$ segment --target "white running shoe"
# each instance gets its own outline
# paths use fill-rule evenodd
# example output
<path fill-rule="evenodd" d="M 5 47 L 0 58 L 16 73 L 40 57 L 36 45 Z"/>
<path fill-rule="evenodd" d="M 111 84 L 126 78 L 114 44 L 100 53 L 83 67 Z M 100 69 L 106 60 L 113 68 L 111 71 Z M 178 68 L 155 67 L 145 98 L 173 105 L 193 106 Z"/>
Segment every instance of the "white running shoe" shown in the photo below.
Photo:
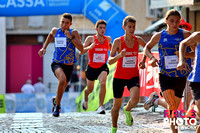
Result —
<path fill-rule="evenodd" d="M 98 113 L 96 114 L 105 114 L 105 110 L 103 106 L 99 106 L 99 107 L 96 112 Z"/>
<path fill-rule="evenodd" d="M 149 97 L 147 101 L 146 99 L 146 102 L 144 103 L 144 107 L 146 110 L 150 110 L 148 109 L 156 104 L 154 104 L 154 102 L 158 97 L 159 99 L 159 97 L 156 92 L 152 92 Z M 157 106 L 155 106 L 155 107 L 156 107 Z"/>

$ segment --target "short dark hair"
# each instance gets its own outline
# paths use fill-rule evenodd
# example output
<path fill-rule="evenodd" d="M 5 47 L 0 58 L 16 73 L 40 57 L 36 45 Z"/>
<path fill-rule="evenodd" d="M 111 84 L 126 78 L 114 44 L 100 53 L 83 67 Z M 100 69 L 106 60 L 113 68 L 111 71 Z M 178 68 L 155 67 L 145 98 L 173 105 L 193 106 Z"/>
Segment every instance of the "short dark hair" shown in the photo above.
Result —
<path fill-rule="evenodd" d="M 99 24 L 103 24 L 107 25 L 106 21 L 104 20 L 98 20 L 95 25 L 95 28 L 98 28 Z"/>
<path fill-rule="evenodd" d="M 66 13 L 62 14 L 62 17 L 68 19 L 70 19 L 72 22 L 72 15 L 69 13 Z"/>
<path fill-rule="evenodd" d="M 123 21 L 123 26 L 126 26 L 128 22 L 131 22 L 136 23 L 136 19 L 132 16 L 126 16 Z"/>
<path fill-rule="evenodd" d="M 169 16 L 175 15 L 173 16 L 179 16 L 181 20 L 181 15 L 180 14 L 177 10 L 173 9 L 172 9 L 168 11 L 165 16 L 165 20 L 168 20 Z"/>

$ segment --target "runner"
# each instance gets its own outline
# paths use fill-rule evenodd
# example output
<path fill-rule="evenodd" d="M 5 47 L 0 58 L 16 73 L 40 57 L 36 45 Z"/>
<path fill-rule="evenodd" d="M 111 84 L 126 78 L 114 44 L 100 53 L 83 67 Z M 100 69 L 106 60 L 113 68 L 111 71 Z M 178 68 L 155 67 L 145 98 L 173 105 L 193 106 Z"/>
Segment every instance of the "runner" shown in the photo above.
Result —
<path fill-rule="evenodd" d="M 185 86 L 186 82 L 186 77 L 190 72 L 190 62 L 186 59 L 187 66 L 187 70 L 182 71 L 176 70 L 176 69 L 178 62 L 178 58 L 175 53 L 179 50 L 179 44 L 183 39 L 188 37 L 191 33 L 185 30 L 179 29 L 179 26 L 181 17 L 180 13 L 177 10 L 173 9 L 167 12 L 165 16 L 165 22 L 167 25 L 167 29 L 157 33 L 153 35 L 151 39 L 147 44 L 144 49 L 145 54 L 149 57 L 151 61 L 151 65 L 154 67 L 158 67 L 158 60 L 154 57 L 150 51 L 156 44 L 159 44 L 159 81 L 161 90 L 165 100 L 167 103 L 167 109 L 170 110 L 177 110 L 178 107 L 180 103 Z M 179 130 L 174 127 L 178 125 L 171 125 L 171 129 L 173 133 L 177 133 L 178 131 Z M 147 106 L 148 105 L 152 103 L 149 99 L 149 102 L 146 102 Z M 156 95 L 153 97 L 157 97 Z"/>
<path fill-rule="evenodd" d="M 75 46 L 79 51 L 83 51 L 83 46 L 81 41 L 80 36 L 77 30 L 71 29 L 69 28 L 72 24 L 72 18 L 71 14 L 67 13 L 64 13 L 61 18 L 60 21 L 60 28 L 52 28 L 52 29 L 47 38 L 42 48 L 43 49 L 40 49 L 38 53 L 41 58 L 46 52 L 46 49 L 50 42 L 55 38 L 55 43 L 54 45 L 55 49 L 51 66 L 52 70 L 54 74 L 58 80 L 58 86 L 57 90 L 56 97 L 53 97 L 52 99 L 53 109 L 52 107 L 53 116 L 58 117 L 61 110 L 61 100 L 64 92 L 70 80 L 72 73 L 73 69 L 73 65 L 76 61 L 75 52 Z"/>
<path fill-rule="evenodd" d="M 200 117 L 200 44 L 200 32 L 195 32 L 186 39 L 181 42 L 179 52 L 179 63 L 177 67 L 178 70 L 183 71 L 186 67 L 187 63 L 185 61 L 184 57 L 186 46 L 194 46 L 196 47 L 195 52 L 195 59 L 193 69 L 188 78 L 188 80 L 190 83 L 190 88 L 191 86 L 193 96 L 195 101 L 195 105 L 193 104 L 192 103 L 189 109 L 195 109 L 196 113 L 197 116 Z M 200 131 L 200 125 L 198 125 L 198 127 L 196 131 L 196 133 L 199 133 Z"/>
<path fill-rule="evenodd" d="M 149 99 L 145 102 L 144 107 L 147 110 L 149 110 L 150 107 L 154 106 L 155 108 L 159 106 L 157 105 L 160 105 L 165 108 L 167 109 L 167 104 L 165 100 L 164 99 L 160 99 L 156 92 L 152 92 L 149 97 Z M 186 50 L 186 52 L 184 56 L 184 57 L 189 59 L 186 59 L 189 61 L 187 62 L 192 62 L 192 59 L 190 58 L 194 58 L 194 48 L 192 46 L 188 46 Z M 192 29 L 192 26 L 188 23 L 183 20 L 185 19 L 181 19 L 180 21 L 179 28 L 189 31 Z M 179 55 L 179 51 L 177 51 L 175 52 L 178 57 Z M 188 69 L 190 70 L 192 69 L 191 66 L 187 66 L 191 68 Z M 160 93 L 161 97 L 163 97 L 161 91 Z"/>
<path fill-rule="evenodd" d="M 89 63 L 86 69 L 86 73 L 87 87 L 84 92 L 86 92 L 85 93 L 82 105 L 83 109 L 86 110 L 88 109 L 88 95 L 93 91 L 94 87 L 94 81 L 98 79 L 100 84 L 99 103 L 99 108 L 97 109 L 97 113 L 100 114 L 105 114 L 105 110 L 103 106 L 105 96 L 106 92 L 106 85 L 107 75 L 109 74 L 109 70 L 107 64 L 106 64 L 108 57 L 108 50 L 111 50 L 111 37 L 109 36 L 104 36 L 107 24 L 105 20 L 100 20 L 96 22 L 95 28 L 97 32 L 97 34 L 93 36 L 88 36 L 85 41 L 84 44 L 84 50 L 79 54 L 85 54 L 88 50 L 89 56 Z"/>
<path fill-rule="evenodd" d="M 115 133 L 117 130 L 117 124 L 119 113 L 122 103 L 122 97 L 125 85 L 129 89 L 130 93 L 130 99 L 127 105 L 123 107 L 123 110 L 126 116 L 126 122 L 128 126 L 134 125 L 133 124 L 133 118 L 132 118 L 130 110 L 134 107 L 136 106 L 139 101 L 140 96 L 139 75 L 138 64 L 140 68 L 144 69 L 145 68 L 145 64 L 146 56 L 143 56 L 142 62 L 138 63 L 138 59 L 139 46 L 140 44 L 143 48 L 144 47 L 146 43 L 145 42 L 141 37 L 133 35 L 135 30 L 136 22 L 135 18 L 132 16 L 128 16 L 124 18 L 123 23 L 123 28 L 125 31 L 125 35 L 117 38 L 114 41 L 110 56 L 108 62 L 109 64 L 113 64 L 117 61 L 116 69 L 114 75 L 113 84 L 113 88 L 114 100 L 112 110 L 111 108 L 112 124 L 111 133 Z M 117 51 L 117 55 L 115 57 L 115 55 Z"/>

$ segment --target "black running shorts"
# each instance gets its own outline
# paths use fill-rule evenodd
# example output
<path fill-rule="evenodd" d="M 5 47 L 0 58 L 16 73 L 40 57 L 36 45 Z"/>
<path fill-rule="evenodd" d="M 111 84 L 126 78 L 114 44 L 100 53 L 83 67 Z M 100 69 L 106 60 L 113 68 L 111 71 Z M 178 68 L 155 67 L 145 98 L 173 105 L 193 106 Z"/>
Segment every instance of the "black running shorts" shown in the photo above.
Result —
<path fill-rule="evenodd" d="M 86 72 L 86 78 L 91 81 L 97 80 L 98 76 L 100 75 L 102 71 L 106 71 L 108 76 L 109 72 L 109 69 L 107 65 L 108 64 L 105 64 L 103 65 L 99 68 L 92 68 L 92 67 L 88 65 L 85 72 Z"/>
<path fill-rule="evenodd" d="M 139 87 L 140 87 L 139 84 L 139 77 L 132 77 L 134 78 L 127 80 L 129 79 L 120 79 L 114 78 L 113 81 L 113 90 L 114 98 L 121 98 L 123 94 L 124 90 L 124 88 L 126 85 L 129 91 L 132 87 L 136 86 Z"/>
<path fill-rule="evenodd" d="M 162 92 L 168 89 L 171 89 L 175 91 L 175 96 L 180 97 L 178 98 L 182 98 L 182 96 L 186 83 L 186 77 L 170 77 L 163 74 L 159 74 L 159 81 L 160 87 L 162 91 Z"/>
<path fill-rule="evenodd" d="M 55 74 L 55 70 L 58 68 L 62 68 L 66 76 L 67 82 L 69 82 L 73 71 L 73 65 L 65 65 L 61 63 L 58 63 L 52 62 L 51 67 L 52 70 L 55 76 L 57 76 Z"/>

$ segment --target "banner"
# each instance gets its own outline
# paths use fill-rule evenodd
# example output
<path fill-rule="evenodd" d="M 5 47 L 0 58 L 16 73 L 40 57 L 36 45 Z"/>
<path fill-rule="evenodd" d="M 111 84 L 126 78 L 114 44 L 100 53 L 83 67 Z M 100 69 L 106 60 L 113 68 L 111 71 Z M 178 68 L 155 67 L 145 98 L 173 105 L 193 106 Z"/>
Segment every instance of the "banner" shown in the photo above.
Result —
<path fill-rule="evenodd" d="M 0 113 L 5 113 L 5 97 L 2 93 L 0 96 Z"/>
<path fill-rule="evenodd" d="M 82 13 L 82 9 L 84 4 L 84 0 L 75 0 L 77 1 L 71 0 L 1 0 L 0 3 L 0 16 L 21 16 L 40 15 L 54 15 L 61 14 L 65 12 L 69 12 L 73 14 L 80 14 Z"/>

